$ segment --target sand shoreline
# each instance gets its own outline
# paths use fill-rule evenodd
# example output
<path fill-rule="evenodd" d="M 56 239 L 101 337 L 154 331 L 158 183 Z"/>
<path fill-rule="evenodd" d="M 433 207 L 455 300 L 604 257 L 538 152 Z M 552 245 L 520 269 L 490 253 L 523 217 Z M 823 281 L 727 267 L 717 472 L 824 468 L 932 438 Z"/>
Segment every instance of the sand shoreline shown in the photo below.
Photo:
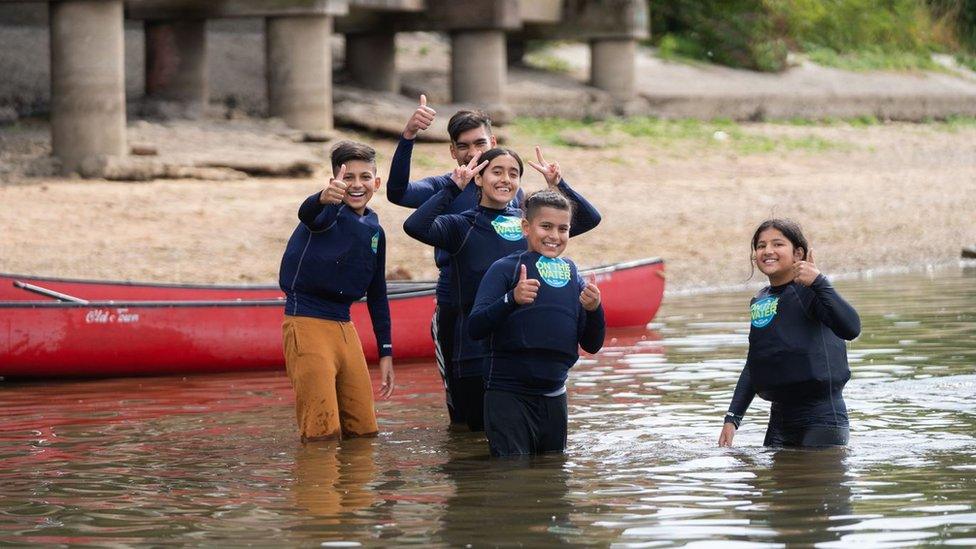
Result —
<path fill-rule="evenodd" d="M 976 244 L 976 125 L 953 128 L 935 124 L 889 124 L 861 127 L 845 125 L 807 126 L 747 124 L 725 141 L 697 136 L 652 137 L 604 134 L 601 148 L 574 147 L 531 131 L 512 126 L 507 145 L 528 156 L 537 142 L 543 146 L 548 159 L 560 161 L 566 180 L 600 210 L 604 220 L 596 229 L 572 240 L 566 253 L 584 267 L 657 256 L 666 260 L 668 294 L 749 282 L 749 239 L 756 224 L 771 215 L 795 218 L 802 223 L 826 274 L 956 261 L 962 247 Z M 297 179 L 250 178 L 234 181 L 159 180 L 137 183 L 22 176 L 0 186 L 0 271 L 60 277 L 198 283 L 276 283 L 281 252 L 296 223 L 297 208 L 305 197 L 321 189 L 324 179 L 319 175 Z M 372 202 L 388 235 L 388 272 L 401 271 L 418 280 L 436 278 L 432 250 L 404 235 L 401 225 L 411 210 L 390 204 L 382 187 Z M 452 164 L 445 144 L 417 143 L 411 171 L 414 178 L 448 171 Z M 198 148 L 227 146 L 217 138 L 228 135 L 173 131 L 153 133 L 163 152 L 170 140 Z M 377 148 L 381 175 L 385 180 L 396 141 L 344 130 L 342 137 L 367 141 Z M 529 168 L 522 181 L 526 191 L 543 187 L 542 177 Z M 5 151 L 21 151 L 16 132 L 0 132 Z M 813 140 L 817 147 L 786 147 L 797 140 Z M 242 141 L 239 154 L 262 155 Z M 766 148 L 742 147 L 749 139 L 770 145 Z M 41 144 L 33 156 L 46 154 Z"/>

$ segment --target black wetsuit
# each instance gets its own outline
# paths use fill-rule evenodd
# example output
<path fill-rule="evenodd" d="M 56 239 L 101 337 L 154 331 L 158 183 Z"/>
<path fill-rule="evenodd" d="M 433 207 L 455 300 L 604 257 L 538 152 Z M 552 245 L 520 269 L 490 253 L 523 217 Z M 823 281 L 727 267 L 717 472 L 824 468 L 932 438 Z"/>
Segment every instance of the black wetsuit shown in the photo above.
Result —
<path fill-rule="evenodd" d="M 794 282 L 785 285 L 765 287 L 751 302 L 751 317 L 750 344 L 746 365 L 737 383 L 725 421 L 738 427 L 755 394 L 772 402 L 769 423 L 764 444 L 768 446 L 830 446 L 847 444 L 849 434 L 847 409 L 842 396 L 843 387 L 850 378 L 845 341 L 855 339 L 860 333 L 860 319 L 856 311 L 833 288 L 825 276 L 820 274 L 809 288 Z"/>

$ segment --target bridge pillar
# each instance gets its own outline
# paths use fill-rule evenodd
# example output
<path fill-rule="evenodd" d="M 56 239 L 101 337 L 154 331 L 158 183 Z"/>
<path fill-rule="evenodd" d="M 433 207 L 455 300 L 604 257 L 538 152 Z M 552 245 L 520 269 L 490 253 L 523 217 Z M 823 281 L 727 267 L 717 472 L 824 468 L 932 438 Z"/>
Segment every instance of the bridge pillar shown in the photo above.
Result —
<path fill-rule="evenodd" d="M 74 172 L 85 158 L 97 155 L 126 155 L 126 123 L 123 34 L 123 0 L 68 0 L 50 3 L 51 111 L 52 153 L 60 159 L 64 173 Z"/>
<path fill-rule="evenodd" d="M 456 103 L 472 103 L 490 109 L 504 104 L 504 91 L 507 75 L 506 43 L 505 32 L 501 30 L 465 30 L 451 32 L 451 81 L 452 101 Z"/>
<path fill-rule="evenodd" d="M 297 16 L 276 16 L 266 18 L 266 65 L 267 91 L 270 115 L 280 117 L 292 128 L 309 131 L 317 131 L 333 129 L 332 106 L 332 60 L 330 39 L 332 32 L 332 17 L 328 15 L 301 15 Z"/>
<path fill-rule="evenodd" d="M 346 47 L 345 51 L 346 69 L 350 74 L 353 80 L 358 86 L 368 89 L 395 93 L 399 91 L 399 77 L 396 70 L 395 55 L 395 32 L 382 32 L 380 33 L 350 33 L 345 36 Z"/>
<path fill-rule="evenodd" d="M 635 70 L 637 41 L 631 38 L 612 38 L 608 39 L 595 39 L 591 41 L 591 84 L 608 92 L 615 102 L 625 102 L 635 97 Z"/>
<path fill-rule="evenodd" d="M 206 19 L 191 19 L 187 20 L 145 20 L 145 92 L 149 101 L 168 111 L 176 110 L 179 115 L 189 118 L 199 118 L 204 112 L 209 100 L 209 90 L 207 76 Z"/>

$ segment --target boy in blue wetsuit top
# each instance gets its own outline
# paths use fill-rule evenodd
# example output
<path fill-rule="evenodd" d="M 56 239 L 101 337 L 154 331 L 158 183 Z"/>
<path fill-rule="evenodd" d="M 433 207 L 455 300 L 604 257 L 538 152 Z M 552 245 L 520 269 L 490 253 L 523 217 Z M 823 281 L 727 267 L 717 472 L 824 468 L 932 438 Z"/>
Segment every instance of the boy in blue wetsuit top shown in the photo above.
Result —
<path fill-rule="evenodd" d="M 488 151 L 482 156 L 474 155 L 467 165 L 457 167 L 451 175 L 451 184 L 440 190 L 405 221 L 404 229 L 411 237 L 442 250 L 448 255 L 450 270 L 449 288 L 456 305 L 455 322 L 453 329 L 453 364 L 451 398 L 454 406 L 471 430 L 483 430 L 483 372 L 488 353 L 486 342 L 471 340 L 467 330 L 467 321 L 481 278 L 495 260 L 526 248 L 521 226 L 521 210 L 510 204 L 520 188 L 523 166 L 521 158 L 513 151 L 497 148 Z M 558 164 L 545 162 L 539 150 L 539 164 L 529 163 L 543 174 L 549 186 L 564 189 L 585 213 L 580 215 L 590 220 L 599 220 L 599 215 L 593 206 L 562 182 Z M 473 177 L 478 206 L 459 214 L 444 213 L 470 186 Z"/>
<path fill-rule="evenodd" d="M 524 217 L 521 224 L 528 243 L 528 250 L 519 251 L 495 262 L 481 281 L 469 322 L 470 336 L 488 342 L 490 357 L 485 375 L 486 390 L 484 400 L 485 429 L 491 454 L 495 457 L 565 451 L 567 437 L 567 398 L 565 385 L 569 370 L 578 360 L 580 347 L 591 354 L 599 351 L 604 341 L 605 323 L 599 290 L 595 284 L 584 282 L 572 261 L 560 257 L 567 245 L 571 219 L 571 205 L 565 197 L 552 189 L 532 193 L 524 202 Z"/>
<path fill-rule="evenodd" d="M 859 335 L 861 326 L 858 314 L 836 291 L 814 263 L 813 254 L 799 226 L 790 220 L 769 219 L 757 228 L 752 239 L 753 259 L 759 270 L 769 278 L 770 285 L 760 291 L 751 301 L 751 323 L 747 361 L 736 386 L 719 440 L 719 446 L 731 446 L 736 431 L 755 394 L 771 402 L 769 422 L 763 445 L 778 447 L 817 447 L 846 445 L 849 437 L 849 422 L 842 391 L 850 376 L 845 340 L 852 340 Z"/>
<path fill-rule="evenodd" d="M 459 304 L 452 280 L 451 254 L 443 248 L 435 247 L 435 260 L 439 273 L 436 294 L 437 303 L 431 327 L 437 365 L 445 385 L 445 395 L 451 424 L 465 424 L 464 403 L 454 405 L 454 386 L 459 378 L 454 370 L 453 360 L 457 338 L 454 330 L 458 322 Z M 421 95 L 418 107 L 407 122 L 392 159 L 386 195 L 393 204 L 417 209 L 447 187 L 453 187 L 452 172 L 410 181 L 410 164 L 415 138 L 433 123 L 437 112 L 427 105 L 426 96 Z M 448 132 L 451 142 L 449 151 L 459 168 L 467 165 L 474 157 L 497 146 L 489 115 L 481 111 L 461 110 L 454 114 L 448 122 Z M 477 207 L 479 202 L 477 186 L 468 184 L 460 193 L 453 194 L 440 213 L 445 214 L 459 214 Z M 578 218 L 573 221 L 574 235 L 583 233 L 595 227 L 601 220 L 595 209 L 584 206 L 578 207 Z M 564 181 L 557 179 L 557 184 L 565 194 L 575 196 Z M 520 188 L 510 202 L 514 206 L 518 206 L 522 195 Z M 550 167 L 540 159 L 540 163 Z"/>
<path fill-rule="evenodd" d="M 331 163 L 334 176 L 323 190 L 308 197 L 299 208 L 299 223 L 289 240 L 281 262 L 279 284 L 286 297 L 283 339 L 286 368 L 296 394 L 296 414 L 302 442 L 377 435 L 378 431 L 371 384 L 360 340 L 350 318 L 350 305 L 365 295 L 379 351 L 382 383 L 380 394 L 387 399 L 394 390 L 390 312 L 385 277 L 385 235 L 376 214 L 366 206 L 381 182 L 376 176 L 375 151 L 367 145 L 342 141 L 331 152 Z"/>

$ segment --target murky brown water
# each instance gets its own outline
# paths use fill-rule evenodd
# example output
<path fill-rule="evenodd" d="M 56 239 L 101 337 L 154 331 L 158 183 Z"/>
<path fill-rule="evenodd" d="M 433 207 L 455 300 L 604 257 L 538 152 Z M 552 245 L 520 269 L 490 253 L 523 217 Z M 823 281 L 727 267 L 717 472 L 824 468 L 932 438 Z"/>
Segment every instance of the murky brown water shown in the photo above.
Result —
<path fill-rule="evenodd" d="M 571 372 L 569 448 L 565 456 L 520 460 L 488 460 L 485 443 L 471 433 L 448 433 L 433 365 L 403 366 L 398 371 L 400 390 L 393 401 L 380 403 L 380 438 L 302 447 L 295 438 L 289 382 L 281 373 L 0 385 L 0 544 L 33 542 L 115 544 L 154 543 L 294 545 L 409 544 L 448 546 L 471 544 L 685 546 L 725 540 L 743 545 L 896 546 L 976 543 L 976 270 L 952 268 L 935 272 L 846 281 L 836 284 L 862 315 L 864 332 L 849 350 L 855 377 L 845 392 L 852 424 L 850 448 L 837 451 L 771 451 L 761 447 L 768 404 L 756 400 L 731 450 L 715 447 L 723 415 L 745 356 L 748 327 L 748 291 L 669 299 L 650 330 L 617 331 L 596 360 L 586 360 Z"/>

